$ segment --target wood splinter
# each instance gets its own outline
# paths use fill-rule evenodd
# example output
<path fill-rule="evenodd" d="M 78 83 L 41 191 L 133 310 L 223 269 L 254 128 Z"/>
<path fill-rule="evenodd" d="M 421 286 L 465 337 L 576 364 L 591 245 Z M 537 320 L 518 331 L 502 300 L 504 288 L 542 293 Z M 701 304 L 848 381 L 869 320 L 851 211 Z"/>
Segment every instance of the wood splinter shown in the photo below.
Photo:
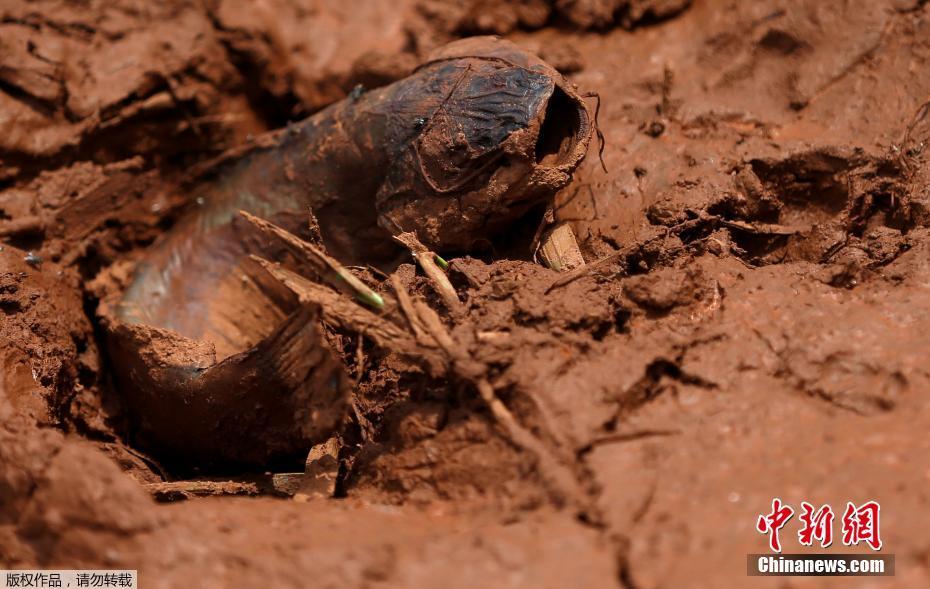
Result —
<path fill-rule="evenodd" d="M 393 237 L 396 241 L 408 248 L 414 258 L 426 274 L 437 293 L 451 310 L 457 310 L 461 308 L 461 302 L 454 288 L 440 264 L 448 265 L 445 261 L 421 243 L 414 232 L 403 232 Z"/>
<path fill-rule="evenodd" d="M 569 224 L 565 222 L 560 222 L 545 234 L 541 240 L 538 253 L 547 267 L 558 272 L 569 271 L 585 265 L 583 258 L 574 233 Z"/>

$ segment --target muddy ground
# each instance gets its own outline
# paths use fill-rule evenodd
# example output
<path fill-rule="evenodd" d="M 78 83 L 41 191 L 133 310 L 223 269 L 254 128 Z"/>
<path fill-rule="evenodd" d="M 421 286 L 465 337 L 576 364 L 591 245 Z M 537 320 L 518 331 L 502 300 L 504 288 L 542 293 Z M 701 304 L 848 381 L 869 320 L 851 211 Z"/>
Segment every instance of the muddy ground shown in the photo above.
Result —
<path fill-rule="evenodd" d="M 930 403 L 925 396 L 930 379 L 930 117 L 921 107 L 930 96 L 930 4 L 917 0 L 520 0 L 415 0 L 121 1 L 4 0 L 0 5 L 0 565 L 6 568 L 139 568 L 145 587 L 315 586 L 700 587 L 926 587 L 930 582 Z M 160 461 L 133 441 L 96 319 L 102 271 L 111 276 L 172 225 L 185 209 L 187 194 L 167 189 L 195 165 L 344 97 L 356 84 L 376 86 L 405 76 L 426 52 L 456 37 L 499 33 L 537 52 L 584 89 L 599 92 L 604 171 L 593 147 L 574 182 L 558 196 L 557 217 L 572 223 L 588 264 L 607 258 L 584 276 L 559 286 L 559 274 L 525 259 L 504 259 L 493 251 L 454 261 L 451 274 L 475 334 L 469 352 L 484 364 L 497 395 L 546 448 L 546 460 L 514 448 L 470 387 L 396 368 L 388 351 L 333 333 L 355 387 L 352 412 L 341 434 L 335 498 L 277 496 L 262 472 L 196 473 Z M 754 523 L 776 495 L 789 504 L 880 501 L 884 552 L 897 555 L 897 577 L 883 581 L 746 578 L 744 556 L 767 548 Z M 205 483 L 206 498 L 164 486 L 209 475 L 225 483 Z M 568 473 L 574 494 L 555 493 L 541 462 Z M 398 270 L 406 283 L 428 295 L 425 280 L 409 264 Z M 789 524 L 782 542 L 799 551 Z"/>

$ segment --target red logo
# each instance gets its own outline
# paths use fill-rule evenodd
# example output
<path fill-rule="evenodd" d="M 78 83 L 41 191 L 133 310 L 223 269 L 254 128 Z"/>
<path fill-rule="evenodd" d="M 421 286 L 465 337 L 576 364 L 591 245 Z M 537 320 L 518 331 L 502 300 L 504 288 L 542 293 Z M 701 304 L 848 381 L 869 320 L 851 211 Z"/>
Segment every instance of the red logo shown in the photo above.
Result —
<path fill-rule="evenodd" d="M 847 546 L 855 546 L 864 541 L 875 552 L 882 548 L 880 533 L 880 504 L 875 501 L 869 501 L 857 507 L 849 501 L 842 518 L 842 543 Z M 829 547 L 833 542 L 833 527 L 835 516 L 831 506 L 824 504 L 818 510 L 810 503 L 803 501 L 798 519 L 801 525 L 797 533 L 799 544 L 812 547 L 815 541 L 823 548 Z M 794 515 L 795 511 L 790 505 L 783 504 L 779 498 L 773 498 L 771 512 L 759 516 L 756 523 L 756 530 L 762 534 L 768 534 L 771 552 L 781 553 L 780 531 Z"/>
<path fill-rule="evenodd" d="M 763 534 L 769 534 L 769 543 L 770 549 L 774 552 L 781 553 L 781 547 L 779 537 L 779 531 L 793 515 L 794 511 L 790 506 L 783 506 L 779 498 L 772 499 L 772 511 L 766 515 L 760 515 L 757 521 L 756 527 L 757 531 Z"/>
<path fill-rule="evenodd" d="M 843 543 L 848 546 L 858 545 L 862 541 L 866 542 L 873 550 L 880 550 L 882 546 L 879 529 L 880 521 L 880 505 L 874 501 L 868 501 L 857 508 L 853 503 L 848 502 L 843 518 Z"/>
<path fill-rule="evenodd" d="M 821 547 L 825 548 L 830 546 L 833 541 L 833 528 L 834 514 L 830 505 L 823 505 L 815 513 L 812 505 L 806 501 L 801 503 L 802 512 L 798 518 L 804 525 L 798 533 L 799 542 L 801 545 L 812 546 L 814 540 L 819 541 Z"/>

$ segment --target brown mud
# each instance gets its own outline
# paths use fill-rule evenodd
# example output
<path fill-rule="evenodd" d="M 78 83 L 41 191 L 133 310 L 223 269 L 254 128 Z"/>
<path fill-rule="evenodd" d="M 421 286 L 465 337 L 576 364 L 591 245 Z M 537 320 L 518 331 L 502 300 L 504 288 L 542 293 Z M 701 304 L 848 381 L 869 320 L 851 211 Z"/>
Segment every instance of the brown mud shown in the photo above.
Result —
<path fill-rule="evenodd" d="M 924 587 L 930 582 L 930 534 L 927 530 L 930 412 L 926 350 L 930 348 L 930 115 L 930 4 L 917 0 L 849 0 L 841 5 L 811 0 L 476 1 L 333 2 L 65 2 L 39 0 L 0 3 L 0 565 L 140 569 L 146 586 L 307 586 L 455 586 L 740 587 L 867 586 Z M 571 223 L 588 265 L 561 275 L 532 262 L 518 240 L 452 259 L 449 274 L 463 308 L 449 311 L 419 269 L 404 263 L 390 281 L 374 269 L 361 276 L 386 296 L 399 285 L 441 313 L 450 329 L 447 373 L 324 317 L 325 336 L 352 387 L 346 420 L 334 445 L 316 452 L 296 489 L 280 476 L 304 464 L 269 465 L 268 472 L 194 472 L 146 453 L 127 414 L 97 313 L 101 297 L 129 283 L 131 266 L 196 203 L 191 193 L 175 188 L 199 166 L 343 98 L 359 83 L 371 88 L 403 78 L 432 50 L 458 37 L 503 34 L 600 96 L 599 126 L 606 137 L 605 172 L 593 151 L 557 199 L 555 217 Z M 896 554 L 897 576 L 889 582 L 746 579 L 744 555 L 766 547 L 753 525 L 775 495 L 790 504 L 880 501 L 885 551 Z M 502 405 L 484 402 L 482 381 Z"/>

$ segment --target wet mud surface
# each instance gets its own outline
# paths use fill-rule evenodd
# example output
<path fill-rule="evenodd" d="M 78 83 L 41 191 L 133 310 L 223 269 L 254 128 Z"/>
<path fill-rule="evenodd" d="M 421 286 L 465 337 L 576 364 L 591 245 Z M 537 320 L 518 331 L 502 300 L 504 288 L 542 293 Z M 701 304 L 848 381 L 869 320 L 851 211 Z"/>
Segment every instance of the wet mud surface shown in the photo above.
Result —
<path fill-rule="evenodd" d="M 320 586 L 695 587 L 746 586 L 745 555 L 765 549 L 754 521 L 776 495 L 789 504 L 880 501 L 885 550 L 896 555 L 897 575 L 890 587 L 925 587 L 930 582 L 929 443 L 930 255 L 930 5 L 918 0 L 849 0 L 840 6 L 813 0 L 472 1 L 336 2 L 38 2 L 0 4 L 0 563 L 6 567 L 139 568 L 146 586 L 176 588 L 198 577 L 207 586 Z M 408 256 L 389 279 L 378 269 L 357 268 L 364 281 L 387 298 L 398 284 L 440 311 L 456 347 L 448 374 L 324 316 L 316 337 L 325 340 L 349 390 L 345 418 L 331 442 L 262 467 L 206 468 L 180 463 L 138 435 L 113 367 L 121 358 L 108 344 L 100 306 L 131 283 L 134 265 L 198 203 L 185 182 L 229 149 L 250 149 L 265 136 L 346 97 L 358 83 L 370 89 L 405 77 L 433 50 L 458 37 L 500 33 L 555 66 L 580 88 L 599 92 L 604 172 L 595 141 L 573 180 L 556 198 L 555 219 L 571 223 L 587 264 L 583 272 L 560 274 L 533 262 L 527 248 L 538 219 L 514 225 L 513 239 L 449 257 L 448 275 L 463 305 L 450 311 Z M 765 587 L 886 586 L 849 579 L 753 579 Z M 488 383 L 506 412 L 482 402 L 476 382 Z M 198 443 L 230 448 L 205 429 Z M 294 487 L 281 475 L 307 470 Z"/>

